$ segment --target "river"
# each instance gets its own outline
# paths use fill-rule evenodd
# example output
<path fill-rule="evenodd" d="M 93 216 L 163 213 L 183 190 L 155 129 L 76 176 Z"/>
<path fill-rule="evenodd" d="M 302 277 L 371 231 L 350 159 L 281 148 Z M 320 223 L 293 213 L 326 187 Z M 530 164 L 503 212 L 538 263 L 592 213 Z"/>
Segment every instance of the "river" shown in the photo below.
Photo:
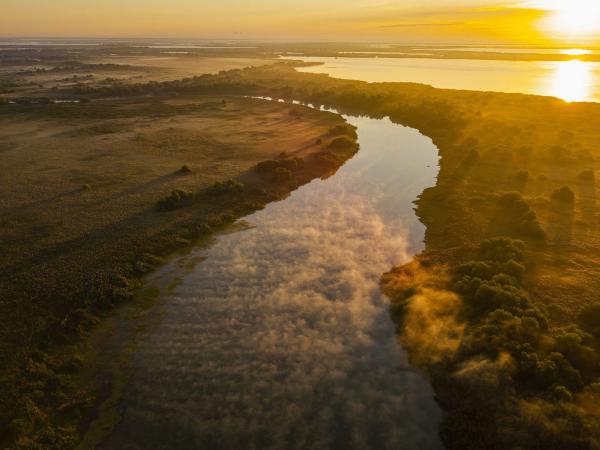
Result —
<path fill-rule="evenodd" d="M 123 449 L 379 449 L 430 450 L 442 448 L 437 432 L 442 416 L 427 380 L 409 365 L 389 317 L 387 300 L 379 290 L 379 277 L 393 266 L 407 261 L 423 248 L 424 228 L 415 215 L 413 201 L 426 188 L 435 184 L 438 168 L 438 152 L 431 140 L 413 129 L 394 124 L 388 119 L 346 117 L 358 130 L 360 151 L 331 177 L 316 180 L 296 190 L 287 199 L 269 204 L 265 209 L 244 218 L 245 225 L 218 237 L 215 243 L 174 260 L 154 274 L 149 282 L 178 279 L 178 284 L 163 303 L 160 323 L 146 334 L 133 357 L 132 372 L 119 404 L 120 420 L 100 448 Z"/>

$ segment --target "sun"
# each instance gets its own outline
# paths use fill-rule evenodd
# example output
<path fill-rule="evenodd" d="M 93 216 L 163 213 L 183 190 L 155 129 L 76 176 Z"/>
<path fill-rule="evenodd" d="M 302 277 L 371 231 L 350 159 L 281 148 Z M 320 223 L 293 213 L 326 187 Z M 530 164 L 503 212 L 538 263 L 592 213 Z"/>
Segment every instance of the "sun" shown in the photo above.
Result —
<path fill-rule="evenodd" d="M 600 34 L 600 0 L 543 0 L 536 2 L 530 2 L 529 5 L 550 12 L 543 22 L 543 27 L 548 34 L 558 37 L 579 38 L 583 38 L 594 37 Z"/>

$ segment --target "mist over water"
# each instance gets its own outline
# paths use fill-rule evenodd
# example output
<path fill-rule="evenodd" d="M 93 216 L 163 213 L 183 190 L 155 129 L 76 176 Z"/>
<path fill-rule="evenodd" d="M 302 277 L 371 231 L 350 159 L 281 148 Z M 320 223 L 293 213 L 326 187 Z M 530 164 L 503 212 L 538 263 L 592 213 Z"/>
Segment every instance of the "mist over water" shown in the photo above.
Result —
<path fill-rule="evenodd" d="M 412 202 L 423 189 L 436 183 L 438 154 L 431 141 L 416 131 L 381 120 L 348 117 L 358 128 L 361 151 L 331 178 L 314 181 L 294 192 L 288 199 L 274 203 L 245 219 L 252 227 L 219 237 L 213 246 L 196 250 L 182 260 L 172 262 L 156 274 L 157 279 L 178 274 L 183 278 L 166 303 L 162 322 L 148 333 L 135 356 L 133 373 L 125 390 L 121 406 L 122 419 L 101 448 L 238 449 L 439 449 L 438 428 L 441 416 L 428 383 L 408 365 L 388 314 L 388 303 L 379 290 L 379 276 L 394 265 L 407 261 L 422 248 L 424 228 L 414 215 Z M 181 265 L 200 256 L 205 259 L 185 273 Z"/>

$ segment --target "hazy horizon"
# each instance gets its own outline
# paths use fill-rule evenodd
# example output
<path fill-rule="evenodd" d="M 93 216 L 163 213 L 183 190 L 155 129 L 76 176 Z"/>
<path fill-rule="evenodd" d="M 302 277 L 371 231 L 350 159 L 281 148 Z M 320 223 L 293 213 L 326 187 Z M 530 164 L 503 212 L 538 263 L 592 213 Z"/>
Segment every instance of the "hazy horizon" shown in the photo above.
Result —
<path fill-rule="evenodd" d="M 49 5 L 38 0 L 8 0 L 0 20 L 0 26 L 6 38 L 22 38 L 36 36 L 60 38 L 140 38 L 233 39 L 288 40 L 378 42 L 398 41 L 408 43 L 537 44 L 592 44 L 600 42 L 600 6 L 592 0 L 548 0 L 503 2 L 498 0 L 433 0 L 425 5 L 417 5 L 404 1 L 377 1 L 355 0 L 293 1 L 283 4 L 269 0 L 258 0 L 251 5 L 235 0 L 226 0 L 216 4 L 186 0 L 175 0 L 166 5 L 157 1 L 143 2 L 139 0 L 100 0 L 91 5 L 65 0 L 58 0 Z"/>

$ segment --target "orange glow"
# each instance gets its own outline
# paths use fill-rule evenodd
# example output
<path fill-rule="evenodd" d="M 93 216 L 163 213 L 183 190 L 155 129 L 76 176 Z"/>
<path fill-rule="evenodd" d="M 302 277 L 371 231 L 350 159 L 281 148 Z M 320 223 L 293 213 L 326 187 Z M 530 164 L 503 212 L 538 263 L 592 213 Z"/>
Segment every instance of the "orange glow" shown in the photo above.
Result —
<path fill-rule="evenodd" d="M 551 80 L 551 84 L 549 88 L 548 94 L 565 100 L 569 102 L 578 101 L 584 101 L 589 97 L 593 79 L 589 63 L 584 62 L 577 60 L 573 60 L 565 62 L 560 62 L 556 63 L 556 70 L 553 75 Z"/>
<path fill-rule="evenodd" d="M 556 38 L 563 39 L 575 39 L 592 38 L 597 37 L 600 32 L 600 1 L 596 0 L 541 0 L 523 3 L 521 6 L 528 8 L 543 10 L 549 12 L 541 22 L 541 28 L 547 34 Z"/>
<path fill-rule="evenodd" d="M 541 44 L 549 41 L 568 43 L 584 40 L 598 42 L 600 35 L 600 0 L 431 0 L 427 2 L 408 1 L 338 0 L 287 0 L 283 3 L 272 0 L 257 0 L 250 2 L 227 0 L 212 2 L 197 0 L 172 0 L 166 3 L 158 0 L 97 0 L 93 2 L 75 2 L 71 0 L 56 0 L 49 2 L 38 0 L 3 0 L 0 22 L 0 36 L 92 36 L 191 37 L 248 39 L 257 38 L 295 38 L 390 41 L 422 43 L 435 42 Z"/>

